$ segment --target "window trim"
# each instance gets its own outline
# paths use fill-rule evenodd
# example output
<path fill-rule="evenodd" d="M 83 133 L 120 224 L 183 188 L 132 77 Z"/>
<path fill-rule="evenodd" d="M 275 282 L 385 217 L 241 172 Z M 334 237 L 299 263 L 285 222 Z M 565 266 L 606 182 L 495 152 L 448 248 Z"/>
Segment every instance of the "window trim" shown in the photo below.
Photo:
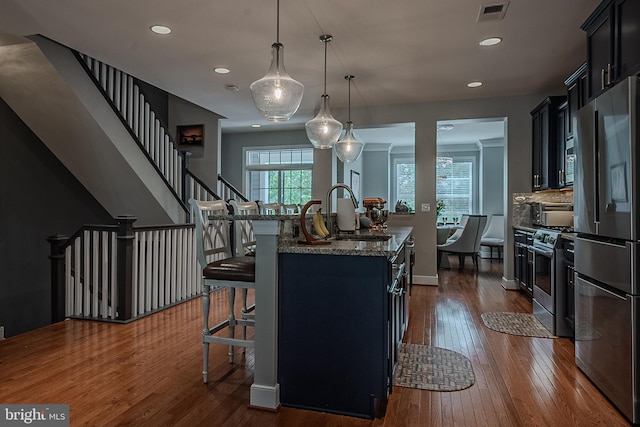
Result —
<path fill-rule="evenodd" d="M 242 168 L 243 172 L 242 177 L 242 187 L 245 194 L 249 194 L 248 183 L 248 175 L 251 170 L 270 170 L 275 169 L 265 165 L 247 166 L 247 151 L 281 150 L 310 149 L 308 148 L 314 149 L 306 144 L 297 144 L 293 145 L 272 145 L 244 147 L 242 149 Z M 313 171 L 315 160 L 315 155 L 313 163 L 287 164 L 279 165 L 278 169 L 309 169 Z M 304 167 L 297 167 L 299 166 L 306 166 Z"/>
<path fill-rule="evenodd" d="M 438 153 L 438 155 L 445 155 L 452 158 L 454 162 L 471 162 L 471 210 L 471 214 L 479 211 L 480 202 L 479 199 L 479 179 L 480 179 L 478 167 L 480 161 L 479 156 L 468 154 L 457 156 L 452 153 L 446 153 Z M 434 179 L 437 179 L 437 166 L 434 172 Z M 438 200 L 437 185 L 435 194 L 436 200 Z"/>
<path fill-rule="evenodd" d="M 414 165 L 414 170 L 417 169 L 415 158 L 415 154 L 411 155 L 410 153 L 403 153 L 407 156 L 399 156 L 393 158 L 392 167 L 392 174 L 393 184 L 391 190 L 393 209 L 395 212 L 395 201 L 399 200 L 398 197 L 398 193 L 397 189 L 398 183 L 397 168 L 398 164 L 408 164 L 410 163 Z M 414 186 L 414 201 L 416 198 L 416 191 Z M 417 200 L 416 201 L 416 206 L 413 207 L 416 212 Z M 391 211 L 391 204 L 389 208 Z M 417 179 L 416 184 L 417 186 Z"/>
<path fill-rule="evenodd" d="M 290 150 L 315 150 L 307 144 L 293 144 L 291 145 L 272 145 L 258 146 L 242 147 L 242 167 L 243 171 L 242 176 L 242 187 L 244 192 L 248 195 L 250 194 L 249 181 L 249 175 L 251 171 L 288 170 L 311 170 L 312 180 L 315 161 L 315 153 L 312 163 L 283 164 L 271 165 L 255 165 L 247 166 L 247 151 Z"/>

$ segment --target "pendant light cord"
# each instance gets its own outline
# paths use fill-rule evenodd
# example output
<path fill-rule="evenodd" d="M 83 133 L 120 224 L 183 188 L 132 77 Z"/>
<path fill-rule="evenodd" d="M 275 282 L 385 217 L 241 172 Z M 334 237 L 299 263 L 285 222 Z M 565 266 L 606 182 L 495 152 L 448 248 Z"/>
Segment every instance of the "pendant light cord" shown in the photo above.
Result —
<path fill-rule="evenodd" d="M 324 54 L 324 95 L 328 94 L 327 93 L 326 86 L 327 66 L 327 45 L 329 40 L 323 40 L 325 49 Z"/>
<path fill-rule="evenodd" d="M 351 122 L 350 115 L 350 108 L 351 88 L 351 80 L 355 77 L 352 75 L 348 75 L 344 78 L 347 79 L 349 83 L 348 90 L 348 122 Z"/>
<path fill-rule="evenodd" d="M 279 0 L 277 0 L 277 31 L 276 42 L 277 44 L 281 43 L 279 41 L 279 2 L 280 4 Z"/>

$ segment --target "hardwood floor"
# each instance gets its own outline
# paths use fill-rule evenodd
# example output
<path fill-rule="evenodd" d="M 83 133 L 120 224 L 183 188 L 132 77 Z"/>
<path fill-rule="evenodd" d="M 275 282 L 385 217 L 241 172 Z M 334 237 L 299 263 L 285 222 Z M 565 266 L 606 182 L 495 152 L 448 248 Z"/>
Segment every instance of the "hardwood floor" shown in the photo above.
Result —
<path fill-rule="evenodd" d="M 476 377 L 475 386 L 459 392 L 437 392 L 395 387 L 384 419 L 367 420 L 285 408 L 276 413 L 247 408 L 254 360 L 252 349 L 243 358 L 238 348 L 234 364 L 228 364 L 225 345 L 210 345 L 210 384 L 202 384 L 202 354 L 200 341 L 201 311 L 199 300 L 193 300 L 127 325 L 68 320 L 0 342 L 0 403 L 69 403 L 72 426 L 306 426 L 382 427 L 421 426 L 627 426 L 627 422 L 575 366 L 573 344 L 567 339 L 543 339 L 508 335 L 490 330 L 483 325 L 480 314 L 489 311 L 531 311 L 531 304 L 518 291 L 505 291 L 500 284 L 502 264 L 482 259 L 477 274 L 469 266 L 463 270 L 440 270 L 440 287 L 414 286 L 410 303 L 410 320 L 405 342 L 443 347 L 470 357 Z M 227 293 L 220 293 L 212 302 L 212 311 L 223 312 Z"/>

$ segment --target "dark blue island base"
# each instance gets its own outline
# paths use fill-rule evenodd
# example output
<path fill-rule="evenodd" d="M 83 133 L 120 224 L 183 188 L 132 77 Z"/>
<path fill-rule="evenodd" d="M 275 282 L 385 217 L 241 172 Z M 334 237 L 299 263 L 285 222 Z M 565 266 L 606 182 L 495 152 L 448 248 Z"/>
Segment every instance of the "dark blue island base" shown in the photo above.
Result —
<path fill-rule="evenodd" d="M 384 416 L 388 396 L 391 392 L 393 368 L 399 344 L 406 324 L 406 294 L 388 292 L 396 274 L 391 262 L 385 257 L 285 253 L 279 255 L 278 379 L 282 405 L 371 419 Z M 406 282 L 404 275 L 398 289 Z"/>

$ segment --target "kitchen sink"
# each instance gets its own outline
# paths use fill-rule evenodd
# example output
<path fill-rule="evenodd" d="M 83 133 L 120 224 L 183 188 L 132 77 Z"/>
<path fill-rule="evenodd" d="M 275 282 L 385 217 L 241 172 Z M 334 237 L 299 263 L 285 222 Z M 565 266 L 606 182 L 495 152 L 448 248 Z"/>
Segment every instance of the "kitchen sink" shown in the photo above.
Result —
<path fill-rule="evenodd" d="M 389 235 L 370 235 L 364 234 L 360 235 L 356 234 L 351 235 L 345 234 L 340 235 L 333 236 L 333 240 L 340 241 L 380 241 L 382 242 L 387 241 L 393 236 Z"/>

